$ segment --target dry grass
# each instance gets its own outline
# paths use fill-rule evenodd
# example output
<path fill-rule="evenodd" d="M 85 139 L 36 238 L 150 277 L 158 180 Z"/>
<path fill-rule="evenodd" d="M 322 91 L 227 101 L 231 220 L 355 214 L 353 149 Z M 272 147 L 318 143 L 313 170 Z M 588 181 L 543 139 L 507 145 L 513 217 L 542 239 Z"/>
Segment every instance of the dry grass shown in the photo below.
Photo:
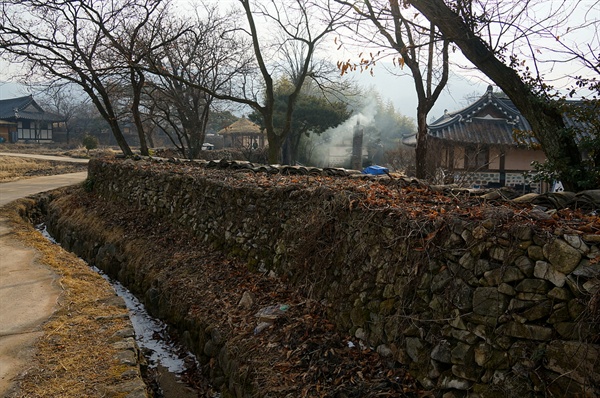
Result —
<path fill-rule="evenodd" d="M 58 309 L 51 319 L 44 325 L 44 334 L 37 344 L 37 352 L 27 371 L 19 380 L 19 390 L 10 397 L 100 397 L 105 396 L 118 397 L 119 393 L 109 392 L 110 388 L 131 379 L 132 375 L 126 371 L 130 368 L 122 364 L 116 356 L 119 351 L 109 343 L 115 339 L 114 334 L 130 325 L 126 309 L 106 281 L 90 269 L 86 263 L 72 254 L 49 242 L 27 222 L 19 216 L 27 206 L 31 206 L 32 202 L 24 199 L 10 204 L 0 210 L 0 216 L 8 218 L 14 232 L 13 236 L 26 245 L 39 251 L 40 255 L 37 261 L 47 265 L 60 276 L 60 285 L 63 291 L 59 300 Z"/>
<path fill-rule="evenodd" d="M 122 152 L 117 148 L 107 147 L 103 147 L 89 151 L 89 153 L 83 146 L 79 145 L 53 144 L 32 144 L 13 143 L 9 144 L 0 144 L 0 152 L 38 154 L 43 155 L 66 156 L 76 158 L 85 158 L 109 156 L 109 157 Z"/>
<path fill-rule="evenodd" d="M 0 182 L 13 181 L 31 171 L 38 170 L 49 167 L 49 162 L 35 161 L 36 160 L 14 157 L 8 157 L 2 156 L 0 159 Z"/>
<path fill-rule="evenodd" d="M 22 158 L 10 156 L 0 156 L 0 182 L 8 182 L 26 178 L 48 175 L 62 174 L 81 171 L 85 171 L 88 165 L 82 164 L 32 159 Z"/>

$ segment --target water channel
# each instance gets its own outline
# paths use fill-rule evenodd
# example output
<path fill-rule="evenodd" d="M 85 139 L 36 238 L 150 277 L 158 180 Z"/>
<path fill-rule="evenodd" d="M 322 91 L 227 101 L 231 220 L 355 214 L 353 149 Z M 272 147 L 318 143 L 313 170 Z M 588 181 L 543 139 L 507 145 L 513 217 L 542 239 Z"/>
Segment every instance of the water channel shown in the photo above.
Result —
<path fill-rule="evenodd" d="M 169 335 L 167 326 L 164 322 L 149 315 L 144 306 L 130 291 L 119 282 L 111 278 L 95 266 L 89 267 L 109 282 L 118 296 L 123 299 L 129 312 L 129 316 L 135 331 L 135 339 L 146 360 L 148 369 L 147 373 L 151 376 L 152 381 L 150 386 L 154 393 L 154 398 L 195 398 L 201 396 L 199 392 L 183 380 L 184 375 L 195 372 L 199 365 L 194 355 L 172 339 Z M 40 224 L 35 227 L 50 241 L 55 244 L 60 245 L 48 232 L 45 224 Z M 204 396 L 212 398 L 220 398 L 218 392 Z M 147 382 L 149 377 L 145 377 Z"/>

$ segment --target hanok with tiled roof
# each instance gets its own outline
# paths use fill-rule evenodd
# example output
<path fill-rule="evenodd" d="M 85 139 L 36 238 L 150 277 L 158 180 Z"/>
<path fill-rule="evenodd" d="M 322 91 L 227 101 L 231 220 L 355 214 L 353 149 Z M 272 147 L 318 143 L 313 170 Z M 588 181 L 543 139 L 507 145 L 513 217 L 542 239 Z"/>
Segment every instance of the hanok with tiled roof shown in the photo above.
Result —
<path fill-rule="evenodd" d="M 4 141 L 13 142 L 19 141 L 44 142 L 51 142 L 53 139 L 53 134 L 54 124 L 64 122 L 65 118 L 60 115 L 44 111 L 42 107 L 38 105 L 31 95 L 17 98 L 0 100 L 0 136 Z"/>
<path fill-rule="evenodd" d="M 514 106 L 510 100 L 493 92 L 493 87 L 489 86 L 485 95 L 469 106 L 461 110 L 450 113 L 446 111 L 442 117 L 428 125 L 429 136 L 464 143 L 498 145 L 515 145 L 514 130 L 527 131 L 532 129 L 527 121 Z"/>
<path fill-rule="evenodd" d="M 545 158 L 543 151 L 531 149 L 528 145 L 536 140 L 517 133 L 530 131 L 531 127 L 509 99 L 494 92 L 490 85 L 485 94 L 466 108 L 452 112 L 447 112 L 428 126 L 429 141 L 436 154 L 436 166 L 451 172 L 455 179 L 474 187 L 487 186 L 512 186 L 521 189 L 528 183 L 523 175 L 532 170 L 531 161 L 543 162 Z M 516 139 L 517 134 L 521 139 Z"/>
<path fill-rule="evenodd" d="M 241 118 L 232 124 L 219 131 L 218 134 L 224 136 L 224 146 L 228 147 L 252 149 L 263 148 L 266 142 L 266 133 L 256 124 L 245 118 Z"/>

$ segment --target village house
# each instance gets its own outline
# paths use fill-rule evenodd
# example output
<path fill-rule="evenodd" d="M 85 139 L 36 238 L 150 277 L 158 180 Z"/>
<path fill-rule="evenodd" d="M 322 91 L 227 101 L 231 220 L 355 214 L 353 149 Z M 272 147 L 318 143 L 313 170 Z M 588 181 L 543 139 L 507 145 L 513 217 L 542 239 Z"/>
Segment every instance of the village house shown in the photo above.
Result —
<path fill-rule="evenodd" d="M 432 166 L 437 170 L 436 175 L 446 183 L 452 183 L 471 188 L 485 188 L 510 187 L 522 192 L 545 192 L 553 188 L 550 184 L 532 182 L 532 162 L 536 161 L 541 163 L 546 160 L 546 156 L 536 143 L 535 139 L 530 136 L 531 126 L 507 97 L 494 92 L 490 85 L 485 94 L 466 108 L 452 112 L 445 111 L 443 116 L 428 125 L 428 145 Z M 570 117 L 564 116 L 566 127 L 576 127 L 580 135 L 585 129 Z M 416 142 L 414 136 L 404 140 L 405 144 L 414 146 Z"/>
<path fill-rule="evenodd" d="M 9 142 L 13 143 L 19 141 L 37 143 L 47 143 L 55 141 L 55 134 L 64 131 L 64 117 L 60 115 L 44 111 L 42 107 L 38 105 L 31 95 L 22 97 L 10 99 L 0 100 L 0 142 Z"/>

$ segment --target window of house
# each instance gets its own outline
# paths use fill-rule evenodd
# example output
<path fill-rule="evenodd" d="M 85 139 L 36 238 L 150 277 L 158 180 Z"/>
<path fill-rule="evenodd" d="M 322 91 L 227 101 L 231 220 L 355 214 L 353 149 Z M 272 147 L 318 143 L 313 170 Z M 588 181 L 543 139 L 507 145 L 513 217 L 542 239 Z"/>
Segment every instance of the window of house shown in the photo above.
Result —
<path fill-rule="evenodd" d="M 485 147 L 477 146 L 470 146 L 465 148 L 465 169 L 472 170 L 484 170 L 488 169 L 489 163 L 489 149 Z"/>

